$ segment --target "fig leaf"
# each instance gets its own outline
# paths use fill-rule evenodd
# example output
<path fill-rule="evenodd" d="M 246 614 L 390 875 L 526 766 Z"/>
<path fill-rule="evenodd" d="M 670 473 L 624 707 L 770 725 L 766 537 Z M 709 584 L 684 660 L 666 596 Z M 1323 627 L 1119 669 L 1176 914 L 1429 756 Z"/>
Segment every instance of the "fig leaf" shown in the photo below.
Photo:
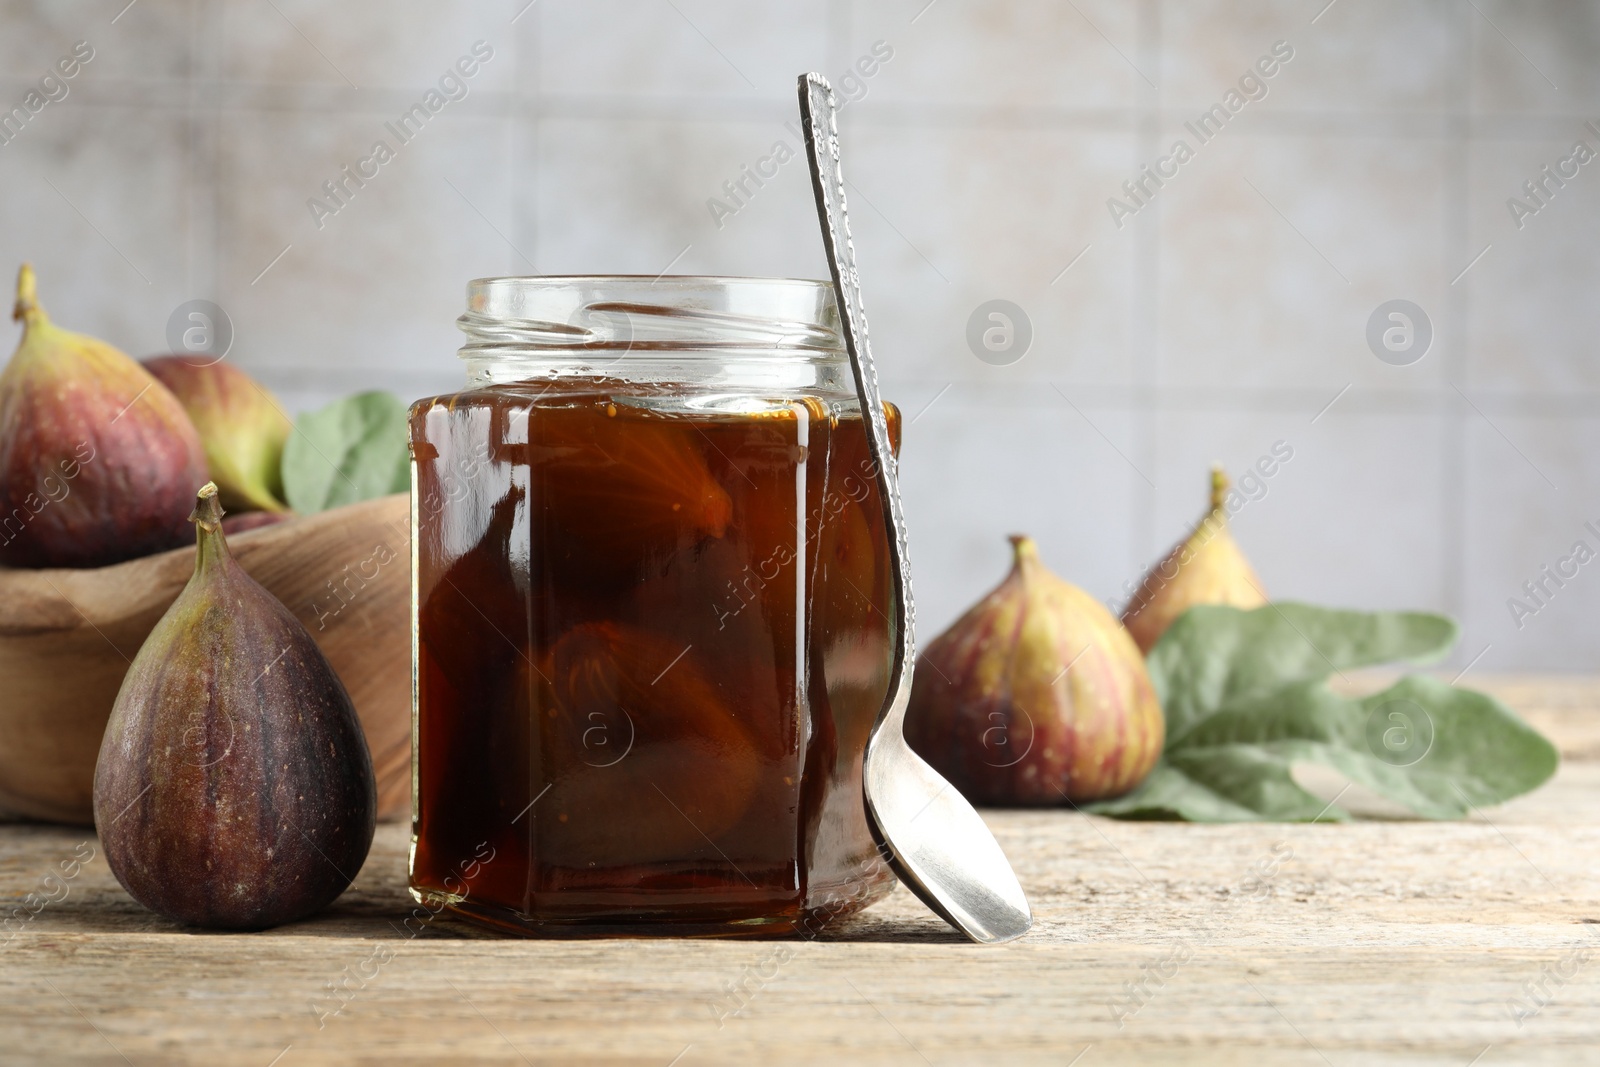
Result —
<path fill-rule="evenodd" d="M 1298 786 L 1290 771 L 1294 761 L 1322 762 L 1354 781 L 1431 819 L 1462 818 L 1477 806 L 1495 804 L 1534 789 L 1553 775 L 1559 759 L 1554 747 L 1503 704 L 1489 696 L 1414 674 L 1381 692 L 1358 698 L 1336 695 L 1324 685 L 1329 675 L 1347 668 L 1437 659 L 1453 645 L 1458 629 L 1447 617 L 1422 613 L 1363 613 L 1284 603 L 1248 610 L 1210 606 L 1191 608 L 1164 634 L 1149 656 L 1150 671 L 1167 718 L 1168 737 L 1162 760 L 1139 790 L 1118 799 L 1083 806 L 1086 811 L 1127 818 L 1182 819 L 1199 822 L 1345 820 L 1348 814 Z"/>
<path fill-rule="evenodd" d="M 318 410 L 300 414 L 283 451 L 282 478 L 288 504 L 294 511 L 307 514 L 407 490 L 410 483 L 406 405 L 391 393 L 373 390 L 344 398 Z"/>

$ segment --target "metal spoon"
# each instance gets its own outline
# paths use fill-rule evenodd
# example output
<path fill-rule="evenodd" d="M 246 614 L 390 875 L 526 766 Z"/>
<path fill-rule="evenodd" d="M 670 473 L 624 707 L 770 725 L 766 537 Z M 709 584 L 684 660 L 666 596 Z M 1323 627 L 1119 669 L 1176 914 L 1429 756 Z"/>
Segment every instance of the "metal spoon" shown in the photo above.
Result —
<path fill-rule="evenodd" d="M 847 351 L 850 358 L 888 528 L 891 586 L 899 641 L 891 671 L 891 685 L 866 747 L 864 779 L 866 806 L 873 832 L 894 871 L 929 907 L 974 941 L 988 943 L 1012 940 L 1029 930 L 1033 918 L 1022 890 L 1000 846 L 974 808 L 907 745 L 902 731 L 915 659 L 914 615 L 903 508 L 869 341 L 847 215 L 832 90 L 825 77 L 812 72 L 799 78 L 799 99 L 811 175 Z"/>

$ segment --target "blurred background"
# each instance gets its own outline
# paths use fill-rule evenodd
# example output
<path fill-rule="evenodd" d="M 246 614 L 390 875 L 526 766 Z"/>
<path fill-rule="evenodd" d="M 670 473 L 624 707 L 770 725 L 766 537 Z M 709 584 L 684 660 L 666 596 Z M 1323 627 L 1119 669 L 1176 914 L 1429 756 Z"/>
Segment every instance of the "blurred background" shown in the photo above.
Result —
<path fill-rule="evenodd" d="M 1441 609 L 1463 621 L 1460 668 L 1590 670 L 1600 665 L 1600 569 L 1575 544 L 1600 552 L 1599 169 L 1600 5 L 1578 2 L 1299 0 L 1294 3 L 919 0 L 360 2 L 325 5 L 303 0 L 0 0 L 0 255 L 0 270 L 33 260 L 44 304 L 59 321 L 143 356 L 167 349 L 168 318 L 188 300 L 214 300 L 233 322 L 232 359 L 299 411 L 374 386 L 415 398 L 458 386 L 456 318 L 469 277 L 590 272 L 825 276 L 803 153 L 794 129 L 796 74 L 819 69 L 839 90 L 854 229 L 883 387 L 909 419 L 902 467 L 925 640 L 1001 578 L 1008 532 L 1031 532 L 1057 572 L 1115 606 L 1204 509 L 1212 460 L 1240 476 L 1273 450 L 1232 522 L 1273 596 L 1357 607 Z M 441 107 L 404 145 L 388 128 L 432 89 Z M 1009 301 L 1010 348 L 968 343 L 988 327 L 989 301 Z M 67 80 L 56 65 L 81 41 L 93 55 Z M 376 174 L 329 197 L 345 166 Z M 394 158 L 363 165 L 381 138 Z"/>

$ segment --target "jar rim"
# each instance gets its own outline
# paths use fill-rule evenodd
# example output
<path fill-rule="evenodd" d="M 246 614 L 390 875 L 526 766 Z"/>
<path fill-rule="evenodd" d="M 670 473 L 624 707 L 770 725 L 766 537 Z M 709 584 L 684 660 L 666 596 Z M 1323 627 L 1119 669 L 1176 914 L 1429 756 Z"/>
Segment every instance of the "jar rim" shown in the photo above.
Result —
<path fill-rule="evenodd" d="M 467 284 L 467 310 L 456 322 L 467 338 L 460 352 L 462 358 L 545 359 L 560 353 L 630 352 L 715 353 L 732 350 L 780 357 L 843 358 L 842 338 L 832 282 L 814 279 L 689 275 L 540 275 L 478 278 Z"/>

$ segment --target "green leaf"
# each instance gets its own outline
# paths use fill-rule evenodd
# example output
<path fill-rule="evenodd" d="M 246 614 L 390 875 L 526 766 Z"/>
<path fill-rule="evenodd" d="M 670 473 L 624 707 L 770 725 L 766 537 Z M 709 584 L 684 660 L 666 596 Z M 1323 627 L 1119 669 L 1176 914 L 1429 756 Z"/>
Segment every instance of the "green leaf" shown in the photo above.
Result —
<path fill-rule="evenodd" d="M 1324 819 L 1346 819 L 1344 814 L 1296 785 L 1289 773 L 1288 765 L 1270 754 L 1241 745 L 1176 754 L 1176 764 L 1160 761 L 1137 791 L 1116 799 L 1081 805 L 1086 812 L 1132 819 L 1179 819 L 1196 822 L 1262 821 L 1264 810 L 1272 810 L 1283 821 L 1306 821 L 1325 811 Z"/>
<path fill-rule="evenodd" d="M 1333 765 L 1350 777 L 1430 818 L 1464 817 L 1472 807 L 1497 804 L 1535 788 L 1555 774 L 1560 758 L 1554 746 L 1501 702 L 1481 692 L 1455 688 L 1424 675 L 1404 678 L 1389 689 L 1360 700 L 1359 713 L 1369 725 L 1364 749 L 1347 748 Z M 1391 730 L 1400 735 L 1391 751 L 1381 733 Z M 1421 708 L 1431 721 L 1415 720 L 1414 708 Z M 1416 731 L 1409 745 L 1404 732 Z M 1412 723 L 1396 716 L 1412 716 Z M 1388 753 L 1389 760 L 1373 753 Z"/>
<path fill-rule="evenodd" d="M 282 473 L 286 500 L 296 512 L 311 513 L 407 490 L 410 484 L 407 406 L 391 393 L 374 391 L 351 396 L 299 417 L 283 452 Z"/>
<path fill-rule="evenodd" d="M 1397 662 L 1422 663 L 1442 657 L 1453 645 L 1459 632 L 1453 620 L 1435 614 L 1341 611 L 1288 602 L 1246 611 L 1224 606 L 1200 606 L 1190 609 L 1170 626 L 1149 654 L 1147 665 L 1167 719 L 1169 746 L 1199 719 L 1226 704 L 1272 693 L 1294 682 L 1322 680 L 1336 671 Z"/>
<path fill-rule="evenodd" d="M 1293 603 L 1246 610 L 1214 607 L 1194 608 L 1178 620 L 1151 652 L 1151 669 L 1168 715 L 1168 739 L 1162 762 L 1139 789 L 1125 797 L 1085 806 L 1085 810 L 1127 818 L 1177 818 L 1200 821 L 1344 819 L 1346 814 L 1299 787 L 1290 774 L 1294 761 L 1317 761 L 1428 818 L 1458 818 L 1478 805 L 1498 803 L 1537 787 L 1554 773 L 1559 759 L 1553 746 L 1496 699 L 1421 676 L 1408 677 L 1380 693 L 1361 698 L 1338 696 L 1323 685 L 1330 670 L 1439 656 L 1454 642 L 1455 624 L 1437 615 L 1332 611 Z"/>

